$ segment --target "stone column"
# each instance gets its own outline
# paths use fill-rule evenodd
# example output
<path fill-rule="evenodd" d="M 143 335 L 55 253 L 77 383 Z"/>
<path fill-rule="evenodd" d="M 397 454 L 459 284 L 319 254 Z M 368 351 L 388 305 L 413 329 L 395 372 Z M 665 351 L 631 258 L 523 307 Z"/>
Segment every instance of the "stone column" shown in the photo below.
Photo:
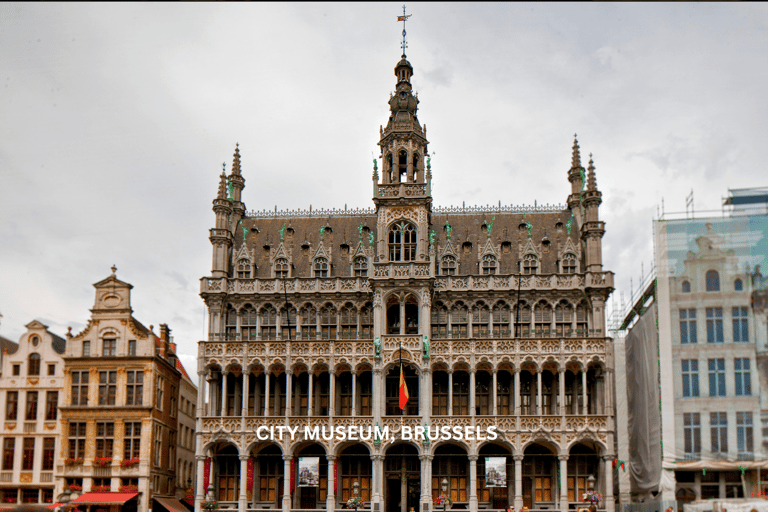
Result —
<path fill-rule="evenodd" d="M 248 508 L 247 497 L 247 469 L 248 455 L 240 454 L 240 479 L 239 502 L 239 509 L 244 511 Z"/>
<path fill-rule="evenodd" d="M 250 372 L 242 372 L 242 395 L 241 416 L 243 417 L 248 416 L 248 402 L 249 390 Z"/>
<path fill-rule="evenodd" d="M 311 369 L 308 373 L 308 410 L 307 415 L 311 417 L 315 414 L 313 409 L 314 403 L 313 397 L 314 393 L 313 388 L 314 375 Z"/>
<path fill-rule="evenodd" d="M 566 413 L 565 404 L 565 367 L 560 368 L 558 373 L 559 377 L 558 387 L 559 395 L 559 400 L 560 404 L 559 409 L 559 414 L 564 417 Z"/>
<path fill-rule="evenodd" d="M 582 373 L 582 407 L 583 409 L 582 414 L 587 416 L 588 412 L 587 391 L 587 372 L 586 368 L 583 368 Z"/>
<path fill-rule="evenodd" d="M 356 406 L 357 400 L 356 387 L 357 375 L 353 368 L 351 375 L 352 379 L 352 396 L 351 413 L 352 417 L 356 417 Z"/>
<path fill-rule="evenodd" d="M 375 365 L 372 374 L 372 413 L 374 418 L 373 421 L 374 425 L 380 420 L 383 413 L 382 408 L 383 403 L 382 382 L 382 373 L 379 362 L 375 360 L 374 365 Z"/>
<path fill-rule="evenodd" d="M 292 370 L 286 370 L 286 402 L 285 417 L 289 426 L 289 418 L 292 414 L 292 401 L 293 387 Z"/>
<path fill-rule="evenodd" d="M 381 511 L 383 507 L 381 506 L 383 491 L 383 480 L 382 475 L 383 455 L 371 455 L 372 463 L 372 503 L 371 509 L 375 511 L 375 507 L 373 504 L 379 504 L 379 510 Z"/>
<path fill-rule="evenodd" d="M 537 415 L 541 416 L 543 414 L 542 399 L 542 369 L 538 367 L 537 372 L 537 402 L 536 407 Z"/>
<path fill-rule="evenodd" d="M 400 336 L 405 334 L 405 303 L 401 300 L 399 307 L 400 313 L 399 332 Z"/>
<path fill-rule="evenodd" d="M 519 416 L 521 412 L 521 403 L 520 380 L 520 369 L 516 367 L 514 370 L 514 393 L 513 395 L 515 399 L 514 408 L 514 415 Z M 516 509 L 518 508 L 516 505 Z"/>
<path fill-rule="evenodd" d="M 422 512 L 426 506 L 427 511 L 431 509 L 432 498 L 431 493 L 431 474 L 433 455 L 421 455 L 419 456 L 421 463 L 421 496 L 420 501 Z"/>
<path fill-rule="evenodd" d="M 282 503 L 282 512 L 290 512 L 291 506 L 291 487 L 290 489 L 291 481 L 291 465 L 292 455 L 283 455 L 284 465 L 284 485 Z"/>
<path fill-rule="evenodd" d="M 515 455 L 513 456 L 515 463 L 515 488 L 514 505 L 516 510 L 520 510 L 523 506 L 522 485 L 522 463 L 524 456 L 522 455 Z"/>
<path fill-rule="evenodd" d="M 567 465 L 568 455 L 560 455 L 558 456 L 560 468 L 560 497 L 559 499 L 561 512 L 568 512 L 569 506 L 568 497 L 567 474 Z"/>
<path fill-rule="evenodd" d="M 448 415 L 453 415 L 453 386 L 452 373 L 453 373 L 452 369 L 449 369 L 448 374 Z"/>
<path fill-rule="evenodd" d="M 493 388 L 492 397 L 492 415 L 497 417 L 497 401 L 498 403 L 497 396 L 497 369 L 493 367 L 492 374 L 492 384 Z"/>
<path fill-rule="evenodd" d="M 220 416 L 227 416 L 227 402 L 226 398 L 227 384 L 227 377 L 229 373 L 222 371 L 221 386 L 221 412 Z"/>
<path fill-rule="evenodd" d="M 469 405 L 470 411 L 470 416 L 473 417 L 476 415 L 476 397 L 475 399 L 476 391 L 476 377 L 476 369 L 471 367 L 470 372 L 470 384 L 469 382 L 470 390 L 469 395 L 470 401 Z"/>
<path fill-rule="evenodd" d="M 335 509 L 336 503 L 335 493 L 336 489 L 336 484 L 334 476 L 334 468 L 336 457 L 334 456 L 327 456 L 328 472 L 328 484 L 326 504 L 326 511 L 331 512 Z"/>
<path fill-rule="evenodd" d="M 336 375 L 335 371 L 329 371 L 329 417 L 335 417 L 336 391 L 335 393 L 336 385 Z"/>
<path fill-rule="evenodd" d="M 195 512 L 201 512 L 201 504 L 205 499 L 205 494 L 206 490 L 203 489 L 204 483 L 204 475 L 205 455 L 195 455 L 197 469 L 196 472 L 196 476 L 195 507 Z"/>
<path fill-rule="evenodd" d="M 472 512 L 477 512 L 478 508 L 477 487 L 477 465 L 478 455 L 474 454 L 468 456 L 469 461 L 470 465 L 470 482 L 469 505 L 469 510 Z"/>
<path fill-rule="evenodd" d="M 604 501 L 606 512 L 614 512 L 615 508 L 613 493 L 613 468 L 612 464 L 613 460 L 613 455 L 606 455 L 603 457 L 605 468 L 605 484 Z"/>
<path fill-rule="evenodd" d="M 427 398 L 432 396 L 430 387 L 431 379 L 430 377 L 431 373 L 428 363 L 427 363 L 420 372 L 420 376 L 419 383 L 420 381 L 419 404 L 419 413 L 424 421 L 428 422 L 431 415 L 431 401 Z"/>
<path fill-rule="evenodd" d="M 264 405 L 264 417 L 269 416 L 269 408 L 270 386 L 270 382 L 271 372 L 265 372 L 265 382 Z"/>

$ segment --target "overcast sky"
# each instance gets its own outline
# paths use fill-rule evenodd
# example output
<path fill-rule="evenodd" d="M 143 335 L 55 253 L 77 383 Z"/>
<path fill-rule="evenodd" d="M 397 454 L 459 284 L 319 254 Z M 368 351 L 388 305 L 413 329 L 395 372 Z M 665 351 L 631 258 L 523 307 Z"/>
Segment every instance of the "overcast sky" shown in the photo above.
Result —
<path fill-rule="evenodd" d="M 92 284 L 108 276 L 114 263 L 119 278 L 133 284 L 133 315 L 147 326 L 169 323 L 186 367 L 193 372 L 197 345 L 206 330 L 198 279 L 210 274 L 212 206 L 223 161 L 230 167 L 235 143 L 240 143 L 247 209 L 372 207 L 370 178 L 380 125 L 387 123 L 389 94 L 395 87 L 394 67 L 400 57 L 402 4 L 126 3 L 0 3 L 0 8 L 0 335 L 17 341 L 30 321 L 37 318 L 57 333 L 78 332 L 86 325 L 95 296 Z M 574 133 L 578 133 L 584 163 L 593 152 L 606 232 L 603 242 L 604 268 L 616 272 L 616 303 L 638 284 L 642 263 L 647 274 L 652 261 L 652 220 L 664 199 L 665 212 L 684 211 L 686 196 L 693 190 L 696 210 L 718 210 L 729 188 L 768 186 L 768 6 L 763 3 L 619 3 L 408 4 L 408 58 L 414 68 L 413 84 L 420 97 L 419 120 L 428 126 L 435 205 L 564 203 L 570 190 L 567 179 Z"/>

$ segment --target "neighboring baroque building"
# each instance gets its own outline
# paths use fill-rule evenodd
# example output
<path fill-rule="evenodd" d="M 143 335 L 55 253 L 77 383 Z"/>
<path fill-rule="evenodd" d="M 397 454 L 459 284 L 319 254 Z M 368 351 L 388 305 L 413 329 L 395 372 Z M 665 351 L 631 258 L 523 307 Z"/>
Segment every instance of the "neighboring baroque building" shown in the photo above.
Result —
<path fill-rule="evenodd" d="M 605 226 L 597 214 L 601 200 L 592 159 L 584 170 L 577 141 L 573 143 L 572 164 L 560 177 L 571 185 L 566 206 L 455 208 L 433 207 L 431 170 L 425 129 L 416 117 L 418 100 L 411 86 L 412 67 L 404 55 L 395 68 L 396 90 L 389 100 L 390 118 L 380 132 L 380 170 L 375 160 L 372 178 L 373 209 L 247 212 L 242 196 L 246 180 L 236 148 L 230 175 L 221 174 L 214 210 L 212 274 L 201 279 L 201 294 L 208 309 L 209 337 L 199 343 L 196 511 L 207 496 L 229 509 L 339 509 L 358 490 L 375 512 L 430 511 L 445 482 L 454 507 L 466 509 L 519 507 L 565 511 L 579 503 L 591 482 L 606 497 L 601 507 L 614 511 L 614 403 L 612 342 L 605 332 L 604 303 L 613 289 L 613 273 L 603 270 L 601 242 Z M 401 427 L 430 427 L 499 428 L 496 441 L 400 440 Z M 344 441 L 305 438 L 304 427 L 377 426 L 390 430 L 390 438 Z M 298 427 L 296 439 L 267 439 L 260 427 Z M 485 485 L 487 457 L 499 457 L 506 466 L 506 481 L 495 468 L 490 479 L 499 486 Z M 401 362 L 410 397 L 403 412 L 398 405 Z M 306 465 L 319 458 L 318 474 Z"/>
<path fill-rule="evenodd" d="M 765 446 L 768 435 L 768 374 L 764 360 L 768 362 L 768 346 L 766 336 L 766 308 L 760 298 L 766 296 L 767 283 L 760 276 L 760 267 L 768 255 L 768 219 L 765 212 L 768 196 L 744 189 L 732 192 L 728 204 L 763 205 L 761 213 L 736 207 L 730 214 L 711 218 L 667 218 L 654 222 L 657 278 L 647 287 L 624 321 L 623 330 L 631 326 L 626 337 L 628 390 L 629 407 L 628 458 L 633 466 L 633 492 L 638 498 L 660 490 L 663 501 L 677 500 L 680 504 L 698 499 L 753 497 L 766 490 L 765 476 L 768 469 Z M 636 393 L 645 375 L 647 388 L 656 392 Z M 659 428 L 647 429 L 650 417 L 659 422 Z M 650 453 L 641 447 L 651 447 Z"/>
<path fill-rule="evenodd" d="M 52 504 L 55 492 L 54 467 L 56 450 L 60 443 L 59 405 L 62 398 L 64 367 L 62 356 L 65 349 L 65 340 L 49 331 L 47 327 L 37 320 L 26 325 L 27 331 L 14 346 L 3 345 L 2 366 L 0 370 L 0 398 L 4 406 L 1 440 L 0 506 L 12 506 L 16 504 Z"/>
<path fill-rule="evenodd" d="M 61 409 L 61 428 L 65 439 L 57 461 L 57 473 L 78 496 L 74 502 L 85 505 L 123 504 L 123 510 L 145 512 L 150 508 L 150 500 L 159 496 L 176 497 L 181 458 L 177 456 L 179 429 L 179 388 L 185 386 L 185 400 L 194 394 L 185 383 L 170 337 L 170 329 L 161 323 L 158 336 L 133 317 L 130 299 L 131 285 L 118 279 L 112 266 L 112 275 L 94 285 L 96 293 L 92 315 L 85 329 L 75 336 L 68 334 L 65 355 L 65 396 Z M 172 502 L 160 503 L 167 508 Z M 187 428 L 190 422 L 181 420 Z M 183 414 L 189 416 L 188 408 Z"/>

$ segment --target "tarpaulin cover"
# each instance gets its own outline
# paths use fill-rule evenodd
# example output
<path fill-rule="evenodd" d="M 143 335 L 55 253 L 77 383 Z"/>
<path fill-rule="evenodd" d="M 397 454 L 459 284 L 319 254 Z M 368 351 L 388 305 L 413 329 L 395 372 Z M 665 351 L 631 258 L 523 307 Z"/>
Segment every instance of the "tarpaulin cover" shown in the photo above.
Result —
<path fill-rule="evenodd" d="M 99 505 L 104 505 L 123 504 L 139 495 L 136 493 L 121 493 L 109 492 L 107 493 L 87 493 L 80 496 L 74 500 L 72 500 L 72 503 L 80 504 Z"/>

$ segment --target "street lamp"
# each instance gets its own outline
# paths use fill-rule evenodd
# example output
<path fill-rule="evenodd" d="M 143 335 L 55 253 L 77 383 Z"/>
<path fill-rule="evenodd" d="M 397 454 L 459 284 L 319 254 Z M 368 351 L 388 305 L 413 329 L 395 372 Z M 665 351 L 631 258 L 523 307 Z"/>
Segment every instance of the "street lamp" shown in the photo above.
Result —
<path fill-rule="evenodd" d="M 353 495 L 354 499 L 353 502 L 353 506 L 354 510 L 357 510 L 359 501 L 359 495 L 360 485 L 359 483 L 356 479 L 353 483 Z"/>
<path fill-rule="evenodd" d="M 595 480 L 594 475 L 589 475 L 587 479 L 588 490 L 590 491 L 594 491 L 596 478 Z"/>
<path fill-rule="evenodd" d="M 448 482 L 447 478 L 443 478 L 441 485 L 442 492 L 445 497 L 443 501 L 443 511 L 445 512 L 447 505 L 447 500 Z"/>

